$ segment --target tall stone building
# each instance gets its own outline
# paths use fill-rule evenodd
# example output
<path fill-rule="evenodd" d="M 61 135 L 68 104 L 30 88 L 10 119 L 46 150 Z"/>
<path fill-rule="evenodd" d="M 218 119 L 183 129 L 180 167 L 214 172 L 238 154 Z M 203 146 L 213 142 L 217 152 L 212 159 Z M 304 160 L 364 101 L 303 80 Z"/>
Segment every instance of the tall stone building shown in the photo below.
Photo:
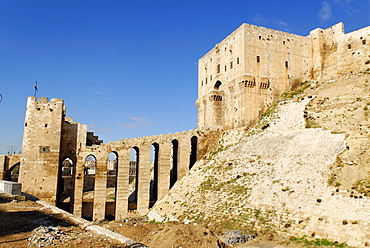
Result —
<path fill-rule="evenodd" d="M 65 108 L 61 99 L 52 99 L 49 103 L 47 98 L 39 98 L 38 102 L 31 98 L 28 99 L 25 119 L 21 161 L 22 167 L 22 172 L 19 179 L 23 186 L 22 190 L 30 194 L 37 195 L 42 192 L 44 198 L 49 198 L 51 202 L 56 203 L 57 189 L 61 144 L 62 125 Z"/>
<path fill-rule="evenodd" d="M 326 76 L 361 67 L 367 68 L 364 62 L 368 60 L 369 53 L 370 31 L 369 27 L 353 32 L 345 34 L 343 23 L 339 23 L 325 30 L 319 28 L 314 30 L 307 36 L 302 36 L 247 24 L 243 24 L 200 59 L 198 65 L 198 98 L 196 104 L 198 108 L 198 127 L 205 127 L 229 129 L 252 125 L 267 108 L 284 92 L 296 86 L 306 80 L 322 80 Z"/>

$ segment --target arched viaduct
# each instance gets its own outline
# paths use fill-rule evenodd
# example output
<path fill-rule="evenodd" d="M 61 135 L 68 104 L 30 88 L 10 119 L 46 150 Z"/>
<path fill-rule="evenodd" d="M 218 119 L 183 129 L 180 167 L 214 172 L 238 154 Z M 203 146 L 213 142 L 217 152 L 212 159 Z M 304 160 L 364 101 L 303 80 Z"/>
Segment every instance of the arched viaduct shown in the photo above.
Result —
<path fill-rule="evenodd" d="M 91 216 L 95 220 L 102 220 L 108 216 L 120 219 L 126 217 L 129 209 L 136 210 L 141 214 L 146 214 L 155 201 L 163 197 L 177 180 L 182 178 L 189 171 L 196 161 L 202 158 L 218 142 L 219 131 L 210 131 L 192 130 L 178 133 L 129 139 L 89 146 L 79 152 L 75 161 L 67 157 L 61 157 L 62 177 L 64 181 L 63 192 L 58 197 L 65 198 L 70 196 L 70 211 L 79 216 Z M 84 198 L 84 191 L 90 191 L 93 187 L 93 201 Z M 108 198 L 109 189 L 113 189 L 113 197 Z M 130 188 L 130 176 L 134 178 L 133 182 Z M 76 169 L 74 173 L 68 166 Z"/>

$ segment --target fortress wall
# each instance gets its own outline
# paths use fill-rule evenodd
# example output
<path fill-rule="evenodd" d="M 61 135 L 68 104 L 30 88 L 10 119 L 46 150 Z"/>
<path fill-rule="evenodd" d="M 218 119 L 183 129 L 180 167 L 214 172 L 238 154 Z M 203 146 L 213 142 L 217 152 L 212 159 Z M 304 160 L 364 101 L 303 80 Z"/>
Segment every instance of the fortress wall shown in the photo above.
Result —
<path fill-rule="evenodd" d="M 313 77 L 317 80 L 330 80 L 333 75 L 340 74 L 352 71 L 364 71 L 368 69 L 370 64 L 364 63 L 370 59 L 370 27 L 366 27 L 346 34 L 344 32 L 344 23 L 339 23 L 325 30 L 321 29 L 312 30 L 309 36 L 311 40 L 313 64 L 312 73 L 313 71 Z"/>

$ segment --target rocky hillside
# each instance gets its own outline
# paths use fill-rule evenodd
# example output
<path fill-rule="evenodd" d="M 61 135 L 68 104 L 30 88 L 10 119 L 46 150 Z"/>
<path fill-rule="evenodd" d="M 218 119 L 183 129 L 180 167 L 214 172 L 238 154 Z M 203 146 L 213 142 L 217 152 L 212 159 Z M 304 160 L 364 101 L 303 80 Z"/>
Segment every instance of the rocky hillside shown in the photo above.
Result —
<path fill-rule="evenodd" d="M 266 113 L 264 117 L 251 130 L 236 130 L 225 132 L 216 149 L 208 154 L 206 158 L 196 164 L 186 177 L 179 181 L 167 196 L 155 204 L 150 216 L 159 220 L 169 219 L 206 224 L 222 231 L 233 229 L 264 232 L 273 231 L 283 235 L 300 237 L 304 235 L 336 241 L 355 246 L 370 246 L 370 202 L 368 198 L 370 187 L 369 179 L 368 130 L 370 126 L 368 119 L 370 112 L 369 84 L 370 75 L 365 71 L 336 76 L 322 82 L 302 83 L 301 90 L 285 94 L 280 102 Z"/>

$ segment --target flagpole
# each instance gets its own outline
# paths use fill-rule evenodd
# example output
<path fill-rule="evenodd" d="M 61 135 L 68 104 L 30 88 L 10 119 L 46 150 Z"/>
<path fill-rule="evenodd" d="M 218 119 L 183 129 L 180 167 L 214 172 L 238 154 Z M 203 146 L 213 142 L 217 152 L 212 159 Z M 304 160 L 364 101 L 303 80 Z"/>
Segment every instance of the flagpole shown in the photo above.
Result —
<path fill-rule="evenodd" d="M 36 94 L 38 90 L 37 84 L 37 80 L 34 86 L 35 90 L 34 93 L 35 98 L 36 96 Z"/>

